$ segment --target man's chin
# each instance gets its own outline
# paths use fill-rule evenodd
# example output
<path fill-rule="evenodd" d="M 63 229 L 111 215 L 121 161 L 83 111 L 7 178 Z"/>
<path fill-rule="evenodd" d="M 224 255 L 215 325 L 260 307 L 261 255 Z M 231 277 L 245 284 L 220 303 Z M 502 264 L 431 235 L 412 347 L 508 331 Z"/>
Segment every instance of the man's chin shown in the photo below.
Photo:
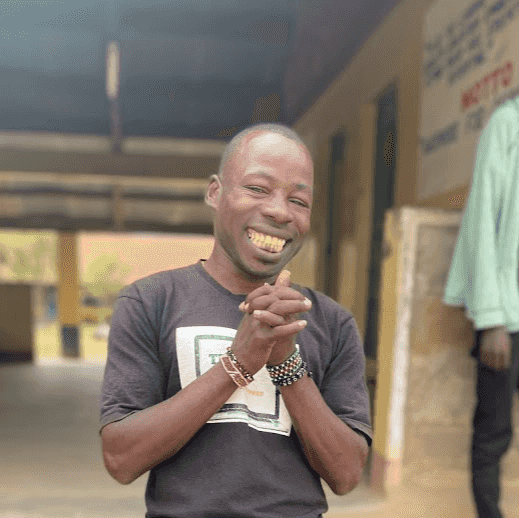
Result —
<path fill-rule="evenodd" d="M 295 253 L 283 254 L 284 256 L 271 261 L 266 260 L 262 258 L 256 258 L 254 266 L 249 263 L 244 270 L 252 279 L 265 280 L 275 279 L 286 267 L 289 263 L 300 250 L 301 246 L 300 245 Z"/>
<path fill-rule="evenodd" d="M 260 281 L 269 282 L 275 280 L 279 274 L 283 270 L 287 263 L 286 261 L 282 263 L 270 264 L 265 264 L 263 268 L 253 267 L 249 266 L 241 269 L 248 276 L 250 280 L 254 281 L 256 280 Z"/>

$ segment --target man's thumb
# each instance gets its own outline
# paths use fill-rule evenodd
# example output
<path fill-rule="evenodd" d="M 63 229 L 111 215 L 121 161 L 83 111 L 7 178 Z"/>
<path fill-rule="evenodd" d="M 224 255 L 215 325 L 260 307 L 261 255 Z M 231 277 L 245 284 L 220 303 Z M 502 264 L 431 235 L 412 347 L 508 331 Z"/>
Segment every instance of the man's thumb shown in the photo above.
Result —
<path fill-rule="evenodd" d="M 290 277 L 291 273 L 287 270 L 283 270 L 278 276 L 275 282 L 275 286 L 281 286 L 290 287 Z"/>

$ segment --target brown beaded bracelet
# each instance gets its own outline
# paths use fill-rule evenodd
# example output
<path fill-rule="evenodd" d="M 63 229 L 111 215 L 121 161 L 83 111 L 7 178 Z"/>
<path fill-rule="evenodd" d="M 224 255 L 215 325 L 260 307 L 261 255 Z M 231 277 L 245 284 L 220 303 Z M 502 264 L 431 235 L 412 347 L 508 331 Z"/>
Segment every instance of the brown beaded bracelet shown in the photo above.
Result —
<path fill-rule="evenodd" d="M 227 354 L 231 360 L 238 369 L 243 376 L 249 383 L 253 381 L 254 381 L 254 379 L 252 375 L 248 372 L 238 360 L 234 352 L 229 346 L 227 349 Z"/>
<path fill-rule="evenodd" d="M 250 382 L 243 375 L 232 361 L 228 355 L 226 353 L 220 357 L 220 361 L 224 369 L 229 375 L 233 381 L 237 386 L 241 388 L 245 388 Z"/>
<path fill-rule="evenodd" d="M 300 356 L 296 363 L 291 364 L 285 368 L 274 372 L 274 371 L 269 372 L 270 376 L 272 379 L 285 377 L 291 375 L 299 370 L 303 364 L 303 360 Z"/>

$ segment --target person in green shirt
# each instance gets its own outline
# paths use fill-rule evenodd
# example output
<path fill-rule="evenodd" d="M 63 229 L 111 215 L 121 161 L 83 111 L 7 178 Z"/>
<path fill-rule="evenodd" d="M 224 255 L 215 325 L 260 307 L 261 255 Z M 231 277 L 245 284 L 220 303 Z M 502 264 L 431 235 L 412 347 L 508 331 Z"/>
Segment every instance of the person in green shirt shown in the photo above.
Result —
<path fill-rule="evenodd" d="M 473 420 L 473 432 L 471 454 L 472 488 L 477 511 L 480 518 L 499 518 L 503 516 L 499 508 L 500 486 L 500 461 L 512 441 L 512 413 L 514 394 L 518 384 L 519 372 L 519 290 L 518 286 L 519 254 L 519 98 L 507 101 L 495 110 L 484 129 L 479 140 L 472 183 L 449 273 L 443 301 L 446 305 L 465 306 L 467 315 L 474 322 L 475 338 L 471 354 L 477 361 L 476 403 Z"/>

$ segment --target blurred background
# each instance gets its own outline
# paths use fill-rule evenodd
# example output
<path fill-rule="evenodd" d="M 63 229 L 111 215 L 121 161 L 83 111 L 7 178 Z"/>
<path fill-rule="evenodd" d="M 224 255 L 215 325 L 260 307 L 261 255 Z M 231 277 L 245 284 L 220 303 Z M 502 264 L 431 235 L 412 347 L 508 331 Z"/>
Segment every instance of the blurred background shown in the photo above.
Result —
<path fill-rule="evenodd" d="M 75 357 L 91 362 L 105 364 L 107 351 L 107 340 L 113 305 L 121 289 L 136 280 L 156 272 L 188 265 L 208 257 L 212 249 L 213 237 L 208 235 L 190 235 L 162 233 L 105 233 L 78 232 L 75 237 L 77 244 L 78 271 L 77 280 L 77 325 L 79 332 L 76 351 L 71 352 Z M 18 353 L 1 351 L 9 362 L 31 361 L 38 364 L 58 362 L 63 357 L 62 342 L 58 305 L 59 293 L 59 280 L 57 262 L 58 233 L 54 231 L 17 231 L 5 230 L 0 233 L 0 252 L 2 259 L 0 266 L 0 279 L 8 284 L 31 284 L 31 325 L 26 334 L 32 334 L 32 349 Z"/>
<path fill-rule="evenodd" d="M 0 2 L 0 494 L 0 518 L 87 518 L 144 516 L 144 476 L 130 486 L 118 486 L 103 469 L 98 434 L 98 401 L 113 303 L 121 287 L 151 273 L 190 264 L 209 255 L 213 243 L 210 213 L 202 201 L 209 176 L 216 172 L 226 142 L 241 129 L 255 122 L 283 122 L 298 131 L 314 156 L 316 180 L 311 236 L 290 266 L 293 281 L 324 291 L 354 314 L 364 346 L 375 436 L 363 483 L 346 497 L 331 496 L 329 516 L 474 517 L 469 489 L 468 454 L 475 368 L 468 355 L 474 331 L 462 308 L 445 308 L 441 299 L 471 179 L 475 151 L 481 130 L 496 107 L 519 94 L 518 64 L 519 4 L 516 0 L 178 0 L 21 0 Z M 515 441 L 503 467 L 503 508 L 518 517 L 519 447 Z"/>

